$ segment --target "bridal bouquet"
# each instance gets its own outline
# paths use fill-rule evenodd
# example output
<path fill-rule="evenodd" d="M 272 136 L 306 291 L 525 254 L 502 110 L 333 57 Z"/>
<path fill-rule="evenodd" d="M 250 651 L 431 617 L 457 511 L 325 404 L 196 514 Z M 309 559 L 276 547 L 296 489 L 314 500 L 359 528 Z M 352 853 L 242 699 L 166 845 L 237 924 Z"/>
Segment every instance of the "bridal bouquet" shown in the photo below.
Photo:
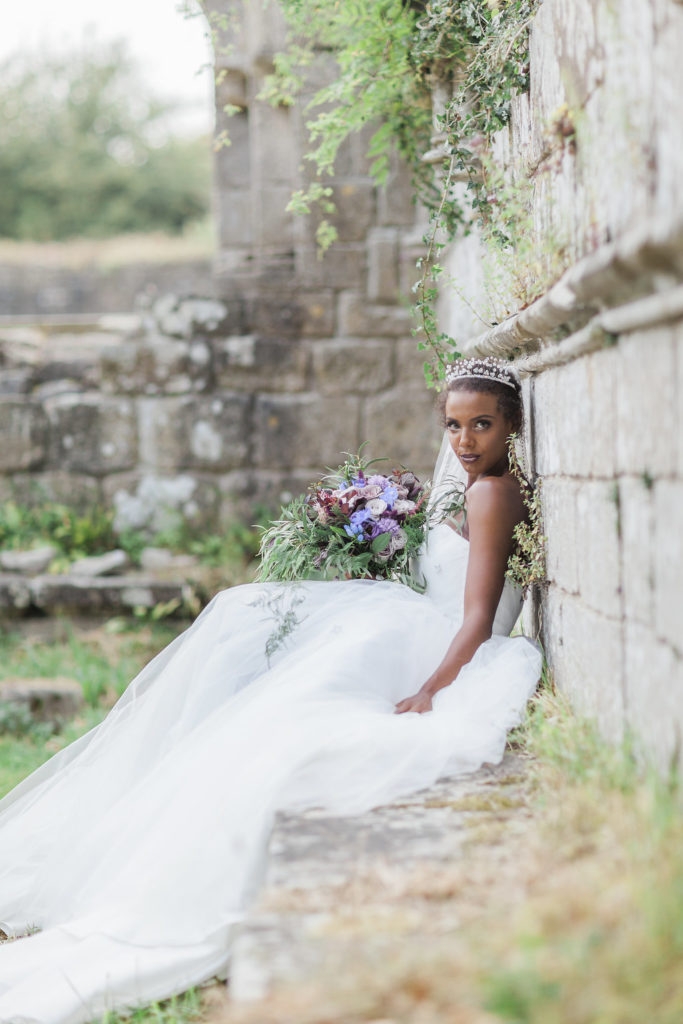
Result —
<path fill-rule="evenodd" d="M 388 474 L 372 472 L 371 465 L 385 460 L 364 461 L 359 452 L 321 481 L 311 486 L 308 493 L 294 500 L 282 509 L 281 516 L 265 530 L 261 542 L 259 579 L 263 581 L 292 581 L 304 579 L 357 578 L 391 579 L 403 582 L 419 590 L 421 585 L 412 569 L 412 561 L 424 540 L 429 518 L 428 508 L 429 484 L 422 484 L 413 472 L 405 469 L 394 469 Z M 460 494 L 452 504 L 451 513 L 463 505 Z"/>

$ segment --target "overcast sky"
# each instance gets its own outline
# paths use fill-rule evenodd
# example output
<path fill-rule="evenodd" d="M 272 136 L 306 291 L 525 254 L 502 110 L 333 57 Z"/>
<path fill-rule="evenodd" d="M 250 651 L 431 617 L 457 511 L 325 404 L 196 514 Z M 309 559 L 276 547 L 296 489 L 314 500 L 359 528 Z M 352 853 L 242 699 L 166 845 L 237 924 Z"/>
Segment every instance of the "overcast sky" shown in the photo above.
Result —
<path fill-rule="evenodd" d="M 205 23 L 202 17 L 188 18 L 181 13 L 179 0 L 24 0 L 10 4 L 5 0 L 0 32 L 0 60 L 19 52 L 35 52 L 45 48 L 63 50 L 81 42 L 86 31 L 91 31 L 100 42 L 121 38 L 128 42 L 129 51 L 139 60 L 142 72 L 152 91 L 161 97 L 181 100 L 190 106 L 174 126 L 178 130 L 194 133 L 208 131 L 213 123 L 213 104 L 210 72 L 206 66 L 210 61 L 210 48 L 205 35 Z"/>

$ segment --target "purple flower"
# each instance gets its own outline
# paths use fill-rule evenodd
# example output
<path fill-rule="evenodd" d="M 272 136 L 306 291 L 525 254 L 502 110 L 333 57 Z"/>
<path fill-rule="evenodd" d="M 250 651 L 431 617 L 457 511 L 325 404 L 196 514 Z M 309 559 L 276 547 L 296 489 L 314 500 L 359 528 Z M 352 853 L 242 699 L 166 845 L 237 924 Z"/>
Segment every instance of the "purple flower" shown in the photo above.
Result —
<path fill-rule="evenodd" d="M 393 535 L 400 529 L 398 523 L 393 519 L 389 517 L 385 517 L 379 520 L 373 521 L 369 524 L 367 535 L 371 541 L 381 534 L 385 533 L 389 533 Z"/>

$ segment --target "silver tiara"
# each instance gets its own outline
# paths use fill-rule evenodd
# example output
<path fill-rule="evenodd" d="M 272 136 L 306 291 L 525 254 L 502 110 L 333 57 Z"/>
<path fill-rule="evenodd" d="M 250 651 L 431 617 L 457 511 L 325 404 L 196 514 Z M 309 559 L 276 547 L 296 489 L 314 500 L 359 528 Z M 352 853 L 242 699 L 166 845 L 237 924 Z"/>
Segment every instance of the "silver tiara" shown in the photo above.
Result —
<path fill-rule="evenodd" d="M 518 382 L 510 364 L 503 360 L 492 357 L 487 357 L 480 359 L 473 358 L 459 360 L 448 365 L 446 372 L 446 379 L 447 383 L 464 378 L 483 378 L 498 382 L 517 390 Z"/>

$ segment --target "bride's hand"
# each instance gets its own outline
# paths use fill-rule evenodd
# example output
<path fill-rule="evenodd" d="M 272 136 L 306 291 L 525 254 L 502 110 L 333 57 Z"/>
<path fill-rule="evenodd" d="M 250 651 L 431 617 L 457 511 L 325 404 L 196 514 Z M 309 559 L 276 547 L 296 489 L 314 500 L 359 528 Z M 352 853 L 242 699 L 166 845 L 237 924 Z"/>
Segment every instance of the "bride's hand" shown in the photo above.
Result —
<path fill-rule="evenodd" d="M 397 705 L 394 713 L 399 714 L 407 712 L 414 712 L 421 713 L 432 710 L 432 699 L 429 694 L 419 691 L 418 693 L 399 702 Z"/>

